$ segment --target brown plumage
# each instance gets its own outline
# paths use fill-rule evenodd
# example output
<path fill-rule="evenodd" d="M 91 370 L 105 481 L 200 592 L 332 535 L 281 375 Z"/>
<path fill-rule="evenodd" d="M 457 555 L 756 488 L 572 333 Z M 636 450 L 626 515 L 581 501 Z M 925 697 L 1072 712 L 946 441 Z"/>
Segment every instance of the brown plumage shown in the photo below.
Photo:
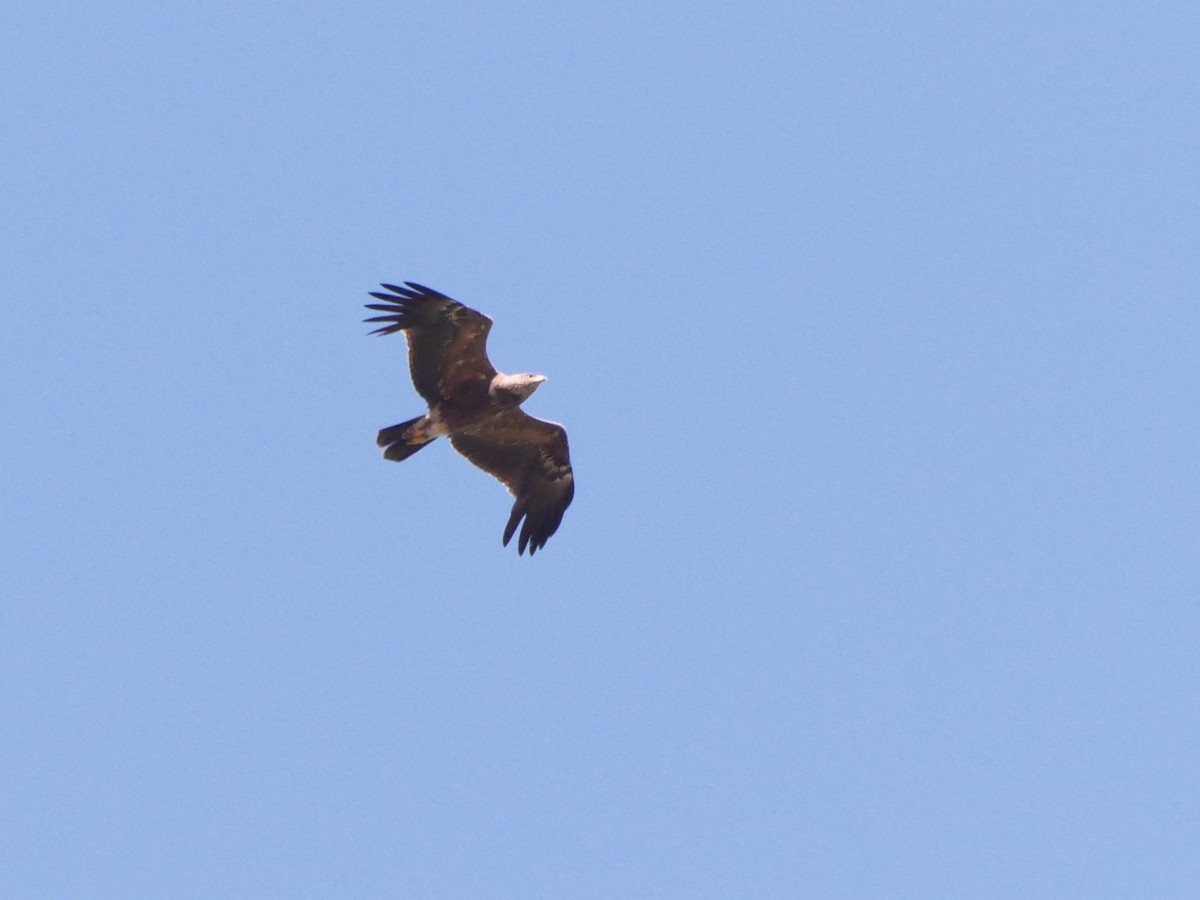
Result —
<path fill-rule="evenodd" d="M 501 481 L 516 498 L 502 538 L 506 547 L 523 520 L 518 543 L 519 555 L 528 547 L 531 557 L 556 532 L 575 491 L 566 433 L 563 426 L 531 417 L 519 405 L 546 379 L 538 374 L 506 375 L 497 372 L 486 355 L 486 339 L 492 325 L 492 319 L 420 284 L 406 282 L 404 286 L 382 285 L 388 293 L 370 292 L 385 304 L 367 304 L 367 308 L 387 313 L 365 321 L 387 323 L 371 333 L 384 335 L 404 331 L 408 343 L 410 372 L 415 388 L 429 406 L 429 413 L 379 431 L 377 442 L 388 459 L 401 462 L 438 437 L 447 435 L 453 447 L 472 463 Z"/>

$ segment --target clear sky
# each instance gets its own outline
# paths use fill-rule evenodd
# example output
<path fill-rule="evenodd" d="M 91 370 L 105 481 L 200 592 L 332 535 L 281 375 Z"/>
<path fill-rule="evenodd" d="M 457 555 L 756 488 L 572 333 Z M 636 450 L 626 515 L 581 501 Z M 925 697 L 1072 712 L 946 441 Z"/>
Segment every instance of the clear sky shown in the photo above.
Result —
<path fill-rule="evenodd" d="M 4 320 L 0 336 L 0 893 L 7 897 L 503 898 L 1194 897 L 1200 880 L 1200 391 L 1200 7 L 1193 2 L 727 3 L 16 3 L 0 12 Z M 379 281 L 422 281 L 494 317 L 490 356 L 501 370 L 549 375 L 527 409 L 568 426 L 579 489 L 560 531 L 532 561 L 499 544 L 510 497 L 441 442 L 400 465 L 379 458 L 375 430 L 421 413 L 399 338 L 367 337 L 361 304 Z"/>

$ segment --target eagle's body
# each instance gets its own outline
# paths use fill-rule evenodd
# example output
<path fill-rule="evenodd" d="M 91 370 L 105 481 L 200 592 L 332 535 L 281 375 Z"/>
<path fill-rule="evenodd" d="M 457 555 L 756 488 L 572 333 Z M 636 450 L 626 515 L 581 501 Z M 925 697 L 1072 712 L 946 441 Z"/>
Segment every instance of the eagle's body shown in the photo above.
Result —
<path fill-rule="evenodd" d="M 426 414 L 380 431 L 377 441 L 387 459 L 401 462 L 438 437 L 446 436 L 461 455 L 505 484 L 516 498 L 502 540 L 506 546 L 523 519 L 517 550 L 534 554 L 554 534 L 573 498 L 574 484 L 566 433 L 562 426 L 529 416 L 519 407 L 546 378 L 538 374 L 506 375 L 497 372 L 486 355 L 486 338 L 493 320 L 427 287 L 406 281 L 404 287 L 382 284 L 389 293 L 370 293 L 387 304 L 368 304 L 368 308 L 388 313 L 366 321 L 389 323 L 372 333 L 385 334 L 404 331 L 408 342 L 410 371 L 414 386 L 430 408 Z"/>

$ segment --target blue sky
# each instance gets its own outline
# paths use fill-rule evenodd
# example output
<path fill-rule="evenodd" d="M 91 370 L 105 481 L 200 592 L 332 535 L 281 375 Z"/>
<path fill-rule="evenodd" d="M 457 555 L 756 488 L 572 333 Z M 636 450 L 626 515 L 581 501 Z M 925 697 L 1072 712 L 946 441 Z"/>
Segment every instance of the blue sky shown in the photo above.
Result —
<path fill-rule="evenodd" d="M 136 1 L 110 4 L 10 3 L 0 15 L 0 97 L 8 126 L 3 152 L 5 328 L 0 329 L 0 720 L 0 878 L 5 896 L 463 898 L 1193 896 L 1200 877 L 1198 466 L 1200 12 L 1193 3 L 216 4 L 174 8 Z M 367 338 L 361 305 L 379 281 L 426 282 L 495 318 L 489 352 L 500 370 L 547 373 L 528 411 L 567 424 L 579 490 L 560 531 L 534 560 L 499 546 L 510 498 L 442 443 L 397 466 L 378 457 L 375 430 L 421 412 L 398 338 Z"/>

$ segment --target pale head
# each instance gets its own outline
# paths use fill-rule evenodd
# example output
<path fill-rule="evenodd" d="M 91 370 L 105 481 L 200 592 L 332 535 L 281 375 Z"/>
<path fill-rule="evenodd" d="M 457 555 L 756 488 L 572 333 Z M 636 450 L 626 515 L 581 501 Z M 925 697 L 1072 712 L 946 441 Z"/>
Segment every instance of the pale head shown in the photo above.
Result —
<path fill-rule="evenodd" d="M 491 390 L 493 394 L 505 395 L 520 403 L 529 397 L 541 384 L 547 380 L 545 376 L 538 374 L 525 373 L 511 375 L 497 374 L 492 381 Z"/>

